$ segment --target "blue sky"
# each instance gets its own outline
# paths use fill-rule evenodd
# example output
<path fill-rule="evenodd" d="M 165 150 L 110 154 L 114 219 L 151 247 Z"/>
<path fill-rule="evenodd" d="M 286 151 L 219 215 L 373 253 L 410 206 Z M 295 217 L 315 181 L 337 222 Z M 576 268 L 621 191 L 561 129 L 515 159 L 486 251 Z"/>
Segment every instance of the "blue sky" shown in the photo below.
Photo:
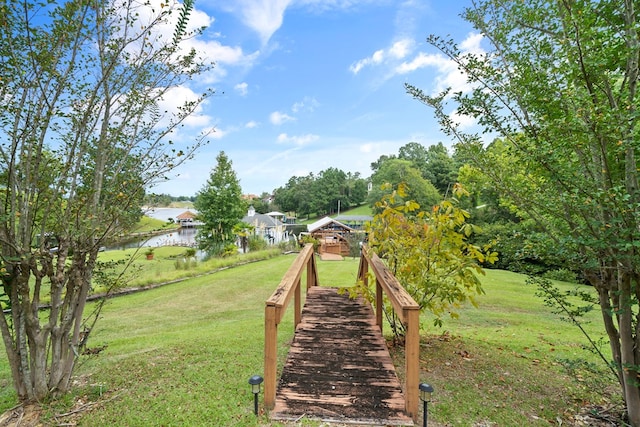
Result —
<path fill-rule="evenodd" d="M 468 50 L 478 50 L 481 38 L 459 16 L 468 1 L 314 0 L 196 0 L 196 10 L 192 15 L 192 24 L 208 26 L 203 36 L 190 43 L 216 63 L 216 69 L 181 90 L 185 93 L 199 93 L 205 85 L 215 89 L 216 95 L 208 99 L 178 138 L 185 143 L 200 130 L 214 127 L 209 144 L 200 150 L 197 157 L 175 171 L 167 181 L 153 188 L 153 192 L 191 196 L 202 188 L 215 164 L 217 154 L 223 150 L 231 160 L 245 194 L 260 194 L 285 185 L 291 176 L 304 176 L 333 167 L 370 177 L 370 164 L 384 154 L 395 154 L 401 146 L 413 141 L 429 146 L 440 141 L 450 146 L 450 139 L 440 132 L 431 110 L 406 94 L 403 85 L 406 81 L 432 94 L 448 86 L 464 88 L 464 80 L 454 66 L 425 41 L 429 34 L 450 36 Z"/>

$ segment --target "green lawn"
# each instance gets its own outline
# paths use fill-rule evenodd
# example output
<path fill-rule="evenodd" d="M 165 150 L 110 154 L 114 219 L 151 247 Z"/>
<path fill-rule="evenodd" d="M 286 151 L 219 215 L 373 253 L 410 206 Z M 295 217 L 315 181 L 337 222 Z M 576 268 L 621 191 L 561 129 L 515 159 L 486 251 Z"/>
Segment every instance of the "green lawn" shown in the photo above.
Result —
<path fill-rule="evenodd" d="M 264 304 L 296 256 L 286 255 L 223 270 L 159 288 L 109 300 L 89 343 L 92 348 L 106 347 L 96 356 L 84 356 L 78 366 L 75 391 L 60 401 L 46 406 L 45 422 L 49 424 L 75 423 L 85 426 L 160 426 L 281 426 L 264 415 L 254 416 L 248 378 L 263 371 Z M 524 282 L 524 276 L 502 271 L 488 271 L 483 281 L 487 293 L 479 298 L 480 308 L 461 308 L 459 319 L 446 320 L 444 328 L 434 329 L 428 316 L 423 316 L 423 332 L 421 348 L 421 380 L 432 383 L 436 390 L 430 409 L 430 426 L 540 426 L 557 425 L 556 418 L 567 420 L 584 405 L 602 402 L 602 389 L 611 384 L 608 378 L 581 371 L 577 380 L 566 374 L 561 361 L 565 359 L 597 361 L 591 354 L 581 349 L 583 339 L 574 327 L 557 319 Z M 318 261 L 321 286 L 349 286 L 355 279 L 359 260 L 349 258 L 342 261 Z M 283 363 L 293 333 L 292 312 L 290 308 L 279 330 L 280 358 Z M 15 404 L 5 359 L 0 367 L 1 400 L 3 410 Z M 402 349 L 393 347 L 392 355 L 399 365 L 403 361 Z M 317 422 L 301 420 L 295 425 L 320 426 Z M 591 329 L 598 334 L 597 316 L 594 312 Z M 596 381 L 601 389 L 593 389 Z"/>

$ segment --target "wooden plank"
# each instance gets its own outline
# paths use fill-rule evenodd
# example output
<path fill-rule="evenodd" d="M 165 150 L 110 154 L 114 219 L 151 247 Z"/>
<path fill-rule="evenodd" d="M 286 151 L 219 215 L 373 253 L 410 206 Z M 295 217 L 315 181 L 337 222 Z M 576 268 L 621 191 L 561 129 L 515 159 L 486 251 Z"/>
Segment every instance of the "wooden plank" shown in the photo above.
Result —
<path fill-rule="evenodd" d="M 276 308 L 272 306 L 265 306 L 265 339 L 264 362 L 264 406 L 270 409 L 274 407 L 275 403 L 277 375 L 277 335 L 276 312 Z"/>
<path fill-rule="evenodd" d="M 357 420 L 364 420 L 384 425 L 413 425 L 413 420 L 406 415 L 404 395 L 384 339 L 381 334 L 370 306 L 361 299 L 350 299 L 347 293 L 340 295 L 336 289 L 315 287 L 308 291 L 307 300 L 303 309 L 302 320 L 296 331 L 278 386 L 275 407 L 270 414 L 273 419 L 289 420 L 305 416 L 327 420 L 347 422 Z"/>

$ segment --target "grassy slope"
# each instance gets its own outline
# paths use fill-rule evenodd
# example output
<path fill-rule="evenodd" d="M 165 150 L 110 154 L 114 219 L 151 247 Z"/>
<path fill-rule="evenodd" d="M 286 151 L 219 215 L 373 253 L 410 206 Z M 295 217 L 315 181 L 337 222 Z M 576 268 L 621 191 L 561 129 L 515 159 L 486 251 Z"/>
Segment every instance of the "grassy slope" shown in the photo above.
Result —
<path fill-rule="evenodd" d="M 254 418 L 247 380 L 251 375 L 262 372 L 264 303 L 291 264 L 294 256 L 281 256 L 270 260 L 246 265 L 149 291 L 111 300 L 108 304 L 90 342 L 93 347 L 108 345 L 101 355 L 84 358 L 77 371 L 79 386 L 73 394 L 49 408 L 48 416 L 68 412 L 82 403 L 99 402 L 73 416 L 57 418 L 57 422 L 77 421 L 82 425 L 154 425 L 279 426 L 263 416 Z M 564 374 L 558 362 L 559 358 L 594 358 L 579 348 L 583 340 L 575 328 L 556 319 L 533 294 L 534 290 L 524 285 L 523 276 L 501 271 L 489 271 L 484 280 L 487 293 L 480 298 L 480 309 L 464 308 L 459 320 L 448 320 L 442 330 L 435 330 L 425 315 L 421 357 L 422 380 L 432 383 L 436 390 L 430 409 L 430 425 L 470 426 L 475 425 L 548 425 L 558 417 L 567 421 L 585 399 L 598 399 L 587 392 L 596 381 L 582 373 L 582 382 L 576 382 Z M 341 262 L 319 262 L 320 284 L 347 286 L 355 280 L 357 260 L 347 259 Z M 290 309 L 279 333 L 281 361 L 285 356 L 293 327 Z M 5 366 L 0 366 L 0 383 L 8 389 L 10 377 Z M 13 406 L 10 392 L 4 391 L 1 409 Z M 400 363 L 403 359 L 401 349 L 393 349 L 394 358 Z M 320 425 L 309 421 L 301 421 L 299 425 Z M 607 378 L 600 377 L 598 383 L 605 386 Z"/>

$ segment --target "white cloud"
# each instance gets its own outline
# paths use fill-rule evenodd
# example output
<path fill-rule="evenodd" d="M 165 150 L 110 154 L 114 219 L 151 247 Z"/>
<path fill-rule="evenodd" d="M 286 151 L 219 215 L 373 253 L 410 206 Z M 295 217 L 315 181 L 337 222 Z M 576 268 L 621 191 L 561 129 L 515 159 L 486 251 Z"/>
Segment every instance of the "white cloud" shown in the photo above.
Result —
<path fill-rule="evenodd" d="M 419 54 L 407 62 L 403 62 L 395 68 L 395 73 L 400 74 L 406 74 L 428 66 L 434 66 L 440 69 L 447 69 L 451 66 L 451 62 L 445 57 L 439 54 L 427 54 L 421 51 Z"/>
<path fill-rule="evenodd" d="M 359 150 L 360 152 L 365 153 L 371 153 L 375 148 L 373 143 L 367 143 L 360 145 Z"/>
<path fill-rule="evenodd" d="M 462 52 L 476 54 L 481 55 L 487 52 L 481 47 L 481 43 L 484 37 L 481 33 L 469 33 L 466 39 L 461 42 L 459 47 Z"/>
<path fill-rule="evenodd" d="M 163 100 L 159 102 L 160 111 L 167 111 L 167 121 L 169 116 L 179 113 L 179 108 L 186 102 L 193 102 L 198 98 L 198 94 L 189 88 L 184 86 L 179 86 L 170 89 L 165 95 Z M 203 113 L 203 104 L 200 104 L 192 114 L 184 120 L 185 126 L 194 127 L 203 127 L 210 126 L 211 121 L 211 117 Z"/>
<path fill-rule="evenodd" d="M 414 40 L 405 38 L 396 42 L 389 48 L 388 52 L 390 56 L 399 59 L 406 57 L 413 49 L 414 45 Z"/>
<path fill-rule="evenodd" d="M 318 101 L 314 98 L 305 96 L 302 101 L 297 102 L 293 104 L 292 109 L 291 107 L 292 112 L 297 113 L 303 111 L 312 112 L 320 105 Z"/>
<path fill-rule="evenodd" d="M 246 82 L 242 82 L 235 85 L 234 88 L 241 96 L 246 96 L 248 92 L 248 85 Z"/>
<path fill-rule="evenodd" d="M 375 66 L 393 62 L 404 58 L 411 53 L 414 47 L 415 43 L 412 39 L 404 38 L 395 42 L 388 48 L 377 50 L 370 56 L 359 60 L 352 64 L 349 69 L 353 74 L 357 74 L 364 68 L 368 66 Z"/>
<path fill-rule="evenodd" d="M 269 119 L 272 124 L 276 125 L 280 125 L 286 122 L 291 121 L 296 121 L 295 117 L 289 116 L 288 114 L 277 111 L 270 113 Z"/>
<path fill-rule="evenodd" d="M 266 45 L 270 38 L 282 25 L 285 11 L 293 0 L 238 0 L 232 10 L 232 12 L 239 16 L 243 23 L 257 33 L 264 45 Z"/>
<path fill-rule="evenodd" d="M 477 123 L 476 119 L 471 116 L 465 115 L 460 115 L 457 110 L 455 110 L 449 114 L 449 118 L 455 123 L 459 125 L 460 129 L 467 130 L 473 128 Z"/>
<path fill-rule="evenodd" d="M 307 145 L 319 139 L 319 135 L 310 134 L 294 136 L 290 136 L 285 133 L 278 135 L 277 140 L 278 144 L 287 143 L 291 143 L 298 146 L 302 146 Z"/>
<path fill-rule="evenodd" d="M 259 126 L 259 123 L 255 121 L 251 120 L 245 124 L 245 128 L 249 128 L 250 129 L 255 128 Z"/>

